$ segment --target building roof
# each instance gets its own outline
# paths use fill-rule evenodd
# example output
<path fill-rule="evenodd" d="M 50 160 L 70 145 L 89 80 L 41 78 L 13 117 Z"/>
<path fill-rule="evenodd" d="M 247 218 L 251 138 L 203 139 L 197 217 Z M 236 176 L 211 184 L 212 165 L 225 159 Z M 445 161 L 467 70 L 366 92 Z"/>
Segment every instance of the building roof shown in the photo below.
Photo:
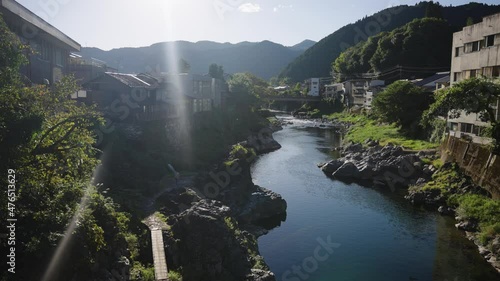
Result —
<path fill-rule="evenodd" d="M 130 87 L 154 87 L 155 85 L 154 81 L 149 80 L 147 83 L 145 77 L 139 75 L 133 74 L 116 73 L 112 72 L 106 72 L 105 74 L 110 76 L 111 77 L 116 79 L 122 83 Z"/>
<path fill-rule="evenodd" d="M 81 45 L 59 30 L 35 14 L 17 2 L 13 0 L 0 0 L 0 11 L 7 11 L 19 20 L 23 21 L 32 25 L 37 29 L 42 31 L 55 38 L 65 45 L 69 47 L 72 51 L 80 51 Z"/>
<path fill-rule="evenodd" d="M 414 83 L 417 86 L 423 87 L 429 84 L 434 83 L 429 87 L 435 87 L 435 83 L 439 82 L 443 82 L 443 80 L 449 80 L 450 72 L 440 72 L 431 76 L 420 80 Z"/>

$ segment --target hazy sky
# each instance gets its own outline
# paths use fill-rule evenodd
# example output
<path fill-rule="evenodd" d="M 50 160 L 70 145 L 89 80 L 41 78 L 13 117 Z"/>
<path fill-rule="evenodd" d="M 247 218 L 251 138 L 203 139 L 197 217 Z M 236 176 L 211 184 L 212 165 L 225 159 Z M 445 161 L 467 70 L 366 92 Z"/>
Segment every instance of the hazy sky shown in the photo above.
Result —
<path fill-rule="evenodd" d="M 98 47 L 105 50 L 122 47 L 148 46 L 156 42 L 179 40 L 195 41 L 206 40 L 221 42 L 261 41 L 268 40 L 290 46 L 307 39 L 318 41 L 343 26 L 387 7 L 402 4 L 415 4 L 420 0 L 261 0 L 16 0 L 20 3 L 65 33 L 85 47 Z M 440 0 L 441 5 L 458 5 L 470 2 L 463 0 Z M 498 4 L 499 0 L 484 0 L 479 2 Z"/>

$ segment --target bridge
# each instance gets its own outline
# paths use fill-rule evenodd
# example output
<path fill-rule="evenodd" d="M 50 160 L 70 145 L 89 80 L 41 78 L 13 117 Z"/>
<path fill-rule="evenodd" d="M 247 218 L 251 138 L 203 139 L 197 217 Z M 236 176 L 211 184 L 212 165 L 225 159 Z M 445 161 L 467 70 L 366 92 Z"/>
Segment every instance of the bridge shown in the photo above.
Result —
<path fill-rule="evenodd" d="M 167 267 L 166 258 L 162 233 L 162 229 L 155 229 L 151 231 L 152 244 L 153 256 L 154 264 L 155 280 L 160 281 L 168 281 L 168 271 Z"/>
<path fill-rule="evenodd" d="M 164 244 L 162 230 L 166 228 L 166 223 L 159 218 L 155 212 L 143 221 L 148 227 L 151 233 L 152 249 L 154 265 L 155 281 L 169 281 L 168 276 L 168 271 Z"/>
<path fill-rule="evenodd" d="M 265 101 L 282 101 L 289 102 L 287 101 L 298 102 L 317 102 L 321 101 L 321 97 L 311 96 L 271 96 L 267 95 L 265 96 L 261 96 L 261 99 Z"/>

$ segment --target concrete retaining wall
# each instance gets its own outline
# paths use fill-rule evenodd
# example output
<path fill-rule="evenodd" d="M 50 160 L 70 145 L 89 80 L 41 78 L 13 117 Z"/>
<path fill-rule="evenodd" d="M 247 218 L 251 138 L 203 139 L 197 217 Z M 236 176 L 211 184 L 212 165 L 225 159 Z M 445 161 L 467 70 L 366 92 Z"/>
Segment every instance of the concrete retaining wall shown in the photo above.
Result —
<path fill-rule="evenodd" d="M 468 141 L 451 136 L 450 135 L 443 144 L 441 149 L 443 162 L 455 161 L 467 175 L 471 177 L 475 182 L 477 184 L 489 191 L 495 199 L 500 199 L 500 157 L 491 153 L 487 147 L 479 144 L 467 142 Z"/>

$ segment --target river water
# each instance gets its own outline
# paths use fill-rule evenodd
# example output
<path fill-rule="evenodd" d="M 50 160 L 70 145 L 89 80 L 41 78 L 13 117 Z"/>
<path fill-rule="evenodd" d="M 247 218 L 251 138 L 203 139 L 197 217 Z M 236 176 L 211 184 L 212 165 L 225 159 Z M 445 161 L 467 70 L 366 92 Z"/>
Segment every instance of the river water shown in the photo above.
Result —
<path fill-rule="evenodd" d="M 500 281 L 498 274 L 480 257 L 474 244 L 466 239 L 463 233 L 455 229 L 453 219 L 441 216 L 436 212 L 414 207 L 403 199 L 403 195 L 384 190 L 362 187 L 355 184 L 347 184 L 327 178 L 315 164 L 332 159 L 335 155 L 331 148 L 340 145 L 340 137 L 332 130 L 308 127 L 307 121 L 291 120 L 295 123 L 274 134 L 275 139 L 282 145 L 282 149 L 262 156 L 253 164 L 252 173 L 254 183 L 268 188 L 282 195 L 288 204 L 286 221 L 258 239 L 260 251 L 278 280 L 289 281 L 309 280 L 318 281 L 408 281 L 442 280 L 455 281 Z"/>

